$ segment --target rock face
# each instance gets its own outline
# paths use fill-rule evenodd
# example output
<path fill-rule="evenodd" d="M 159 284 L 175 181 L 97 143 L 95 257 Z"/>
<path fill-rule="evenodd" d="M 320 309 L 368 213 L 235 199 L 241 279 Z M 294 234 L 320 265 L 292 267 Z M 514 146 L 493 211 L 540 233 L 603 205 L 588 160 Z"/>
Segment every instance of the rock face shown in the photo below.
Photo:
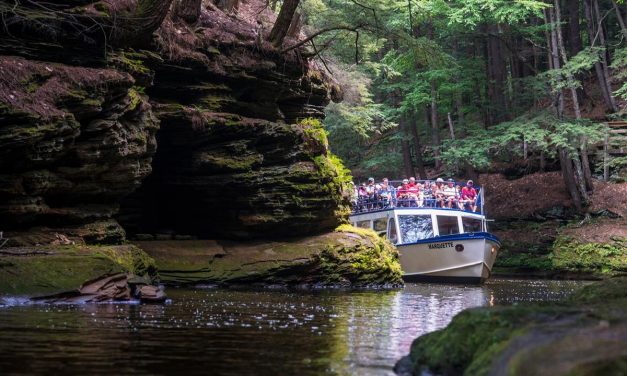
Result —
<path fill-rule="evenodd" d="M 325 132 L 316 118 L 323 117 L 323 110 L 337 90 L 322 73 L 306 61 L 299 61 L 294 54 L 281 55 L 259 40 L 252 27 L 236 22 L 217 9 L 202 13 L 203 33 L 195 33 L 187 27 L 168 18 L 157 33 L 156 43 L 161 51 L 176 46 L 177 50 L 162 55 L 164 61 L 155 63 L 146 58 L 145 63 L 154 73 L 154 84 L 146 90 L 162 123 L 157 137 L 159 146 L 153 165 L 154 171 L 138 191 L 124 202 L 119 220 L 130 233 L 153 233 L 166 231 L 209 238 L 278 238 L 319 233 L 336 227 L 348 215 L 348 195 L 344 187 L 349 178 L 340 162 L 330 154 Z"/>
<path fill-rule="evenodd" d="M 102 276 L 107 276 L 120 273 L 129 274 L 140 277 L 144 284 L 157 281 L 158 275 L 154 260 L 138 248 L 130 245 L 110 246 L 48 245 L 39 247 L 35 250 L 31 247 L 18 247 L 2 248 L 0 255 L 0 294 L 38 296 L 54 294 L 66 291 L 76 291 L 88 281 L 100 280 Z"/>
<path fill-rule="evenodd" d="M 246 242 L 193 240 L 189 241 L 164 241 L 136 242 L 156 261 L 162 283 L 174 285 L 192 285 L 203 284 L 236 285 L 255 283 L 267 285 L 314 287 L 338 287 L 401 286 L 402 282 L 397 250 L 388 242 L 382 239 L 370 230 L 357 229 L 347 225 L 342 225 L 335 232 L 288 241 L 270 242 L 266 241 Z"/>
<path fill-rule="evenodd" d="M 5 230 L 27 228 L 34 225 L 77 226 L 109 219 L 116 210 L 120 199 L 134 190 L 151 171 L 150 161 L 156 145 L 154 137 L 158 124 L 145 97 L 133 89 L 134 79 L 128 74 L 114 70 L 85 68 L 27 60 L 22 58 L 2 56 L 0 60 L 0 74 L 3 78 L 0 82 L 0 172 L 0 222 Z"/>
<path fill-rule="evenodd" d="M 233 18 L 206 1 L 197 24 L 190 25 L 168 12 L 152 37 L 140 45 L 140 38 L 118 38 L 114 18 L 133 20 L 133 12 L 144 10 L 127 2 L 80 1 L 45 9 L 24 3 L 5 11 L 12 27 L 4 31 L 7 42 L 0 47 L 0 71 L 4 79 L 0 81 L 0 219 L 2 230 L 24 231 L 34 226 L 70 235 L 80 242 L 120 242 L 125 232 L 114 224 L 117 219 L 130 234 L 167 232 L 204 237 L 233 238 L 275 238 L 313 234 L 332 229 L 344 221 L 348 212 L 347 177 L 341 163 L 329 152 L 325 133 L 316 119 L 323 117 L 323 107 L 340 92 L 314 65 L 294 51 L 283 55 L 263 40 L 263 30 L 247 19 L 257 11 L 247 6 Z M 101 34 L 91 32 L 94 20 L 114 34 L 113 47 L 106 54 Z M 31 15 L 54 32 L 46 33 L 30 24 Z M 20 233 L 11 233 L 13 238 L 27 239 Z M 83 48 L 82 55 L 70 50 Z M 65 47 L 69 54 L 59 53 Z M 90 237 L 90 228 L 97 234 Z"/>
<path fill-rule="evenodd" d="M 563 375 L 588 375 L 621 374 L 624 369 L 627 356 L 627 318 L 626 314 L 627 294 L 627 279 L 623 277 L 601 282 L 583 288 L 567 301 L 557 305 L 528 305 L 505 307 L 481 308 L 467 310 L 456 316 L 447 328 L 420 337 L 413 342 L 410 355 L 397 365 L 396 373 L 407 375 L 435 374 L 452 375 L 525 375 L 540 374 Z"/>

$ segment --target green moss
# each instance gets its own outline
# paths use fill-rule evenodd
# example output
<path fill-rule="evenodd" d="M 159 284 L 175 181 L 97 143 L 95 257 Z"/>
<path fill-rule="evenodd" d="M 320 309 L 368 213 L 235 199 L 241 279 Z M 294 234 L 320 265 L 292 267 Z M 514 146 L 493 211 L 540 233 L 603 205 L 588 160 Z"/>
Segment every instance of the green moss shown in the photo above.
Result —
<path fill-rule="evenodd" d="M 410 355 L 414 374 L 419 374 L 426 369 L 430 373 L 450 375 L 474 375 L 501 374 L 504 369 L 513 375 L 538 374 L 523 371 L 530 369 L 541 369 L 543 365 L 528 365 L 530 358 L 545 363 L 545 367 L 553 364 L 557 358 L 577 365 L 574 369 L 581 369 L 576 357 L 561 357 L 562 352 L 576 355 L 581 343 L 580 334 L 589 330 L 594 341 L 594 330 L 604 331 L 598 320 L 606 320 L 605 326 L 624 323 L 627 310 L 627 276 L 593 283 L 582 288 L 569 298 L 559 303 L 526 304 L 515 306 L 468 309 L 457 315 L 446 328 L 420 337 L 412 343 Z M 598 356 L 598 363 L 590 364 L 583 362 L 592 369 L 605 369 L 608 364 L 615 364 L 614 354 L 608 353 L 600 346 Z M 598 341 L 602 344 L 607 338 Z"/>
<path fill-rule="evenodd" d="M 336 276 L 349 279 L 354 284 L 366 284 L 376 282 L 382 282 L 402 284 L 402 274 L 398 257 L 398 252 L 393 245 L 370 230 L 356 228 L 345 224 L 339 226 L 335 232 L 359 236 L 363 240 L 358 244 L 351 244 L 347 247 L 341 243 L 330 243 L 321 254 L 320 257 L 325 278 L 331 279 Z"/>
<path fill-rule="evenodd" d="M 263 156 L 259 154 L 239 155 L 211 154 L 207 154 L 202 157 L 202 164 L 207 166 L 211 170 L 216 172 L 233 171 L 246 171 L 250 170 L 255 166 L 260 164 L 263 160 Z"/>
<path fill-rule="evenodd" d="M 152 70 L 145 65 L 145 62 L 148 58 L 145 53 L 129 50 L 118 50 L 108 55 L 108 60 L 110 64 L 119 69 L 127 72 L 133 75 L 152 75 Z M 150 58 L 154 58 L 154 56 L 150 56 Z"/>
<path fill-rule="evenodd" d="M 128 96 L 130 100 L 128 110 L 131 111 L 135 110 L 142 102 L 143 100 L 140 93 L 137 91 L 135 87 L 128 89 L 127 97 Z"/>
<path fill-rule="evenodd" d="M 95 247 L 96 251 L 101 253 L 112 261 L 119 265 L 127 271 L 132 273 L 137 276 L 146 277 L 152 280 L 158 278 L 158 274 L 155 260 L 138 247 L 129 245 L 125 246 L 103 246 Z"/>
<path fill-rule="evenodd" d="M 427 334 L 415 340 L 411 347 L 410 357 L 415 366 L 414 372 L 418 373 L 421 368 L 425 367 L 438 374 L 483 375 L 487 374 L 495 355 L 503 351 L 507 346 L 510 340 L 526 332 L 526 327 L 532 324 L 542 322 L 553 315 L 567 311 L 561 307 L 550 307 L 525 306 L 521 307 L 503 307 L 488 309 L 482 308 L 466 310 L 454 317 L 451 323 L 445 329 Z"/>
<path fill-rule="evenodd" d="M 137 247 L 129 246 L 46 246 L 29 249 L 33 254 L 20 256 L 0 256 L 0 294 L 21 295 L 27 295 L 31 296 L 58 293 L 77 289 L 85 282 L 107 274 L 129 272 L 153 281 L 157 278 L 157 274 L 154 260 Z"/>
<path fill-rule="evenodd" d="M 608 243 L 583 243 L 561 235 L 555 242 L 553 248 L 551 257 L 554 268 L 572 271 L 598 273 L 608 275 L 625 272 L 627 271 L 627 239 L 623 238 L 616 238 Z"/>

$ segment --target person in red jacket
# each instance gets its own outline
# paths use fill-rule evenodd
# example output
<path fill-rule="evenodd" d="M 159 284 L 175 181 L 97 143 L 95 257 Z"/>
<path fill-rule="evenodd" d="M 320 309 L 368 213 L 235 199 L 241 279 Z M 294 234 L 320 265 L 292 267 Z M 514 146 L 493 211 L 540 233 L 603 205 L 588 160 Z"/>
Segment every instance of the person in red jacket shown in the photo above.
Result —
<path fill-rule="evenodd" d="M 460 200 L 466 209 L 466 210 L 470 209 L 471 211 L 476 212 L 477 207 L 476 203 L 477 201 L 477 193 L 474 188 L 474 184 L 472 180 L 468 180 L 466 186 L 462 187 Z"/>
<path fill-rule="evenodd" d="M 415 178 L 411 177 L 409 180 L 408 189 L 408 194 L 409 198 L 411 201 L 411 206 L 415 206 L 420 207 L 422 206 L 421 197 L 420 187 L 416 182 Z"/>

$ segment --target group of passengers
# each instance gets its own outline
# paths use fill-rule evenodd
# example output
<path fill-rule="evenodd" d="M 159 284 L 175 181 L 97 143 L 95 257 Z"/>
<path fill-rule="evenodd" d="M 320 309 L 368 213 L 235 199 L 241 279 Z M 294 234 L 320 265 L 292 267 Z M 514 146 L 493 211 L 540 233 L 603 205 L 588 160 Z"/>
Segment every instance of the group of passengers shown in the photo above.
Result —
<path fill-rule="evenodd" d="M 404 180 L 398 187 L 394 187 L 386 177 L 379 183 L 375 183 L 375 178 L 369 178 L 367 184 L 363 183 L 358 187 L 354 187 L 353 198 L 353 204 L 356 211 L 360 212 L 393 207 L 433 207 L 477 211 L 477 203 L 478 193 L 472 180 L 468 180 L 465 186 L 457 185 L 454 180 L 450 179 L 446 182 L 441 178 L 437 178 L 435 182 L 429 181 L 421 182 L 412 177 Z"/>

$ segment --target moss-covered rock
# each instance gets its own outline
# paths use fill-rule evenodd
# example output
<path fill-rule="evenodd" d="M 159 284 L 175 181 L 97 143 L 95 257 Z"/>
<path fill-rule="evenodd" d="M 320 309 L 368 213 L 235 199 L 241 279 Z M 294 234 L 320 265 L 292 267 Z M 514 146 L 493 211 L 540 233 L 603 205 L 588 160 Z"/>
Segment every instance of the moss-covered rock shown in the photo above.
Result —
<path fill-rule="evenodd" d="M 517 306 L 470 309 L 457 314 L 447 328 L 418 337 L 411 346 L 411 352 L 407 360 L 399 364 L 398 372 L 419 375 L 424 371 L 446 375 L 521 375 L 540 374 L 563 375 L 602 375 L 604 370 L 618 371 L 624 368 L 627 355 L 627 277 L 622 277 L 599 282 L 585 287 L 562 303 L 540 304 L 526 304 Z"/>
<path fill-rule="evenodd" d="M 248 242 L 214 241 L 193 240 L 189 241 L 159 241 L 137 242 L 137 244 L 156 260 L 162 282 L 173 284 L 193 284 L 206 283 L 229 284 L 260 284 L 294 286 L 298 285 L 363 287 L 368 286 L 397 286 L 402 285 L 401 273 L 397 250 L 388 242 L 371 231 L 357 229 L 347 225 L 342 225 L 334 232 L 294 240 L 270 242 L 266 241 Z"/>
<path fill-rule="evenodd" d="M 519 221 L 510 223 L 505 227 L 494 231 L 502 240 L 502 247 L 496 261 L 494 272 L 498 275 L 511 275 L 576 278 L 598 278 L 627 272 L 627 223 L 621 218 L 607 218 L 601 217 L 582 224 L 580 222 L 544 221 L 539 222 Z"/>
<path fill-rule="evenodd" d="M 551 260 L 553 266 L 557 269 L 569 271 L 607 275 L 619 274 L 627 272 L 627 238 L 619 237 L 615 237 L 607 242 L 583 242 L 567 236 L 562 236 L 558 238 L 553 246 Z"/>
<path fill-rule="evenodd" d="M 130 245 L 116 246 L 92 246 L 58 245 L 54 246 L 3 248 L 0 257 L 0 294 L 37 296 L 64 292 L 78 289 L 84 282 L 98 278 L 102 276 L 117 273 L 127 273 L 144 278 L 147 282 L 154 281 L 158 278 L 154 260 L 138 248 Z"/>

